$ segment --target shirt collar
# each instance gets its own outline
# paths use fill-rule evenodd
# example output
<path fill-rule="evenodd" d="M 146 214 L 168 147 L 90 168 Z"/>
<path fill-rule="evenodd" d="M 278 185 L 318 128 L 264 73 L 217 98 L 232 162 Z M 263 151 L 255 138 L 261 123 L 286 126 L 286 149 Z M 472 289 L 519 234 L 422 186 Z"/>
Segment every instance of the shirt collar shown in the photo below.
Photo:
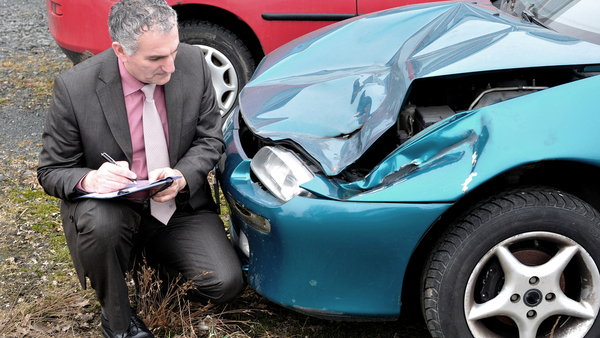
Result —
<path fill-rule="evenodd" d="M 144 83 L 138 80 L 129 73 L 120 59 L 118 59 L 119 70 L 123 89 L 124 96 L 127 96 L 135 92 L 140 90 L 144 85 Z"/>

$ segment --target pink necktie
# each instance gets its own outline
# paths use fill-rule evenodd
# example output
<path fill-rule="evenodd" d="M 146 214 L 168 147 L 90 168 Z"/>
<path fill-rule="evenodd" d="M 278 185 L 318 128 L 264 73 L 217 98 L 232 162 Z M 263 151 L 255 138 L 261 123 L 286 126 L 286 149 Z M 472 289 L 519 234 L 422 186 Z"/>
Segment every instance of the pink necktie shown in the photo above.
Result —
<path fill-rule="evenodd" d="M 166 140 L 161 120 L 154 102 L 154 91 L 157 84 L 147 84 L 141 89 L 144 93 L 146 98 L 143 105 L 143 126 L 145 150 L 148 173 L 155 169 L 170 167 L 169 156 Z M 174 212 L 176 208 L 173 198 L 172 200 L 162 203 L 151 200 L 150 205 L 151 215 L 166 225 Z"/>

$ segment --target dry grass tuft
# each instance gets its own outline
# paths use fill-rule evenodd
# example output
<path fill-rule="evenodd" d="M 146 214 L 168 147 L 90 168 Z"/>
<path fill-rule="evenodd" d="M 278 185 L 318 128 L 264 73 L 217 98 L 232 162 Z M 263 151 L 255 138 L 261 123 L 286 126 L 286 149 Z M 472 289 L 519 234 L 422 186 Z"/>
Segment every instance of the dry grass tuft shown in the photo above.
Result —
<path fill-rule="evenodd" d="M 132 300 L 137 306 L 137 312 L 140 317 L 155 334 L 165 333 L 165 336 L 183 338 L 193 338 L 207 335 L 211 337 L 250 337 L 245 334 L 240 326 L 250 327 L 256 323 L 247 320 L 227 319 L 231 315 L 244 314 L 249 315 L 262 310 L 240 309 L 225 311 L 226 306 L 215 305 L 210 303 L 206 305 L 192 302 L 186 299 L 186 294 L 195 288 L 192 280 L 182 282 L 181 276 L 170 282 L 166 289 L 155 270 L 144 263 L 137 273 L 138 293 L 133 290 L 130 294 L 135 295 Z"/>

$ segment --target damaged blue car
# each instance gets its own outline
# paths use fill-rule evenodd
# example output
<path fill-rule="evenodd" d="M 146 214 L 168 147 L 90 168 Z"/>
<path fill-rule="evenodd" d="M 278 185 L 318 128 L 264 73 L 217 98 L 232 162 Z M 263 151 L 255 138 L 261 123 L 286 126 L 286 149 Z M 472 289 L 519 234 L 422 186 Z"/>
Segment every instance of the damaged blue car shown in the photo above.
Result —
<path fill-rule="evenodd" d="M 432 337 L 556 337 L 600 337 L 600 272 L 600 75 L 600 2 L 596 0 L 503 0 L 499 1 L 449 1 L 390 9 L 335 24 L 288 43 L 265 58 L 242 93 L 236 111 L 223 124 L 227 149 L 218 165 L 218 175 L 230 209 L 231 239 L 247 263 L 249 285 L 275 303 L 312 316 L 338 320 L 395 320 L 413 305 L 421 308 Z"/>

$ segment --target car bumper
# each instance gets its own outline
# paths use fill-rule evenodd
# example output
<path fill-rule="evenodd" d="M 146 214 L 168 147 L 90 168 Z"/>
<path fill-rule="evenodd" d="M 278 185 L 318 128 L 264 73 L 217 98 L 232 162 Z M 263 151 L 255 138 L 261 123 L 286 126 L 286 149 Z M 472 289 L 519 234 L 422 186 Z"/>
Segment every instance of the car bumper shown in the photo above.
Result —
<path fill-rule="evenodd" d="M 222 186 L 231 210 L 230 220 L 232 239 L 235 245 L 248 256 L 248 284 L 267 298 L 283 306 L 317 317 L 341 320 L 395 320 L 400 314 L 402 284 L 406 268 L 415 247 L 430 226 L 450 205 L 441 203 L 373 203 L 342 201 L 325 198 L 298 196 L 283 204 L 253 181 L 250 174 L 250 159 L 245 158 L 235 131 L 231 129 L 224 132 L 228 149 L 220 164 Z"/>
<path fill-rule="evenodd" d="M 56 42 L 73 62 L 77 63 L 110 47 L 112 42 L 109 34 L 107 21 L 111 6 L 117 1 L 113 0 L 81 1 L 79 0 L 46 0 L 46 5 L 49 30 Z"/>

